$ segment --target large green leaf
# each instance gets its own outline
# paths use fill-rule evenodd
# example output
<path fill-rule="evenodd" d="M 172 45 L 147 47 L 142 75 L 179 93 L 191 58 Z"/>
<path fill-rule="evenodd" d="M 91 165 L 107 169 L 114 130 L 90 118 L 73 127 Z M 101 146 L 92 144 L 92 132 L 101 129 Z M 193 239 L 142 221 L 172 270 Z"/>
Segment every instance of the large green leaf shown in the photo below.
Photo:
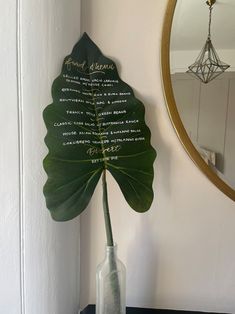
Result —
<path fill-rule="evenodd" d="M 65 58 L 61 73 L 55 80 L 52 87 L 53 103 L 46 107 L 44 111 L 44 120 L 48 131 L 45 140 L 49 153 L 44 160 L 44 168 L 48 175 L 48 179 L 44 187 L 47 206 L 54 220 L 62 221 L 72 219 L 81 213 L 87 206 L 104 169 L 108 170 L 116 180 L 119 185 L 126 200 L 133 209 L 139 212 L 143 212 L 149 209 L 153 199 L 152 183 L 153 179 L 153 163 L 156 156 L 155 150 L 150 146 L 150 132 L 144 121 L 145 110 L 143 104 L 134 97 L 133 90 L 124 82 L 119 77 L 115 63 L 111 60 L 103 56 L 100 50 L 85 33 L 75 46 L 71 54 Z"/>

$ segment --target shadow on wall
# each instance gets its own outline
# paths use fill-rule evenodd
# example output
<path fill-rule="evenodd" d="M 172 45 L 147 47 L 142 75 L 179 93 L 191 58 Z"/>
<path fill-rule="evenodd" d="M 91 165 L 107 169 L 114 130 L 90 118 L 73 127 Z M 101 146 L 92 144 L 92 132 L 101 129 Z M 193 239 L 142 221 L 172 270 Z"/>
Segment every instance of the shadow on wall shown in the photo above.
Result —
<path fill-rule="evenodd" d="M 133 239 L 129 242 L 128 247 L 126 264 L 127 270 L 127 305 L 131 306 L 150 307 L 156 303 L 157 289 L 156 285 L 158 276 L 157 275 L 157 268 L 158 260 L 156 242 L 153 235 L 152 228 L 153 224 L 149 215 L 140 214 L 139 225 L 134 227 L 136 231 L 133 235 Z"/>
<path fill-rule="evenodd" d="M 90 303 L 90 288 L 89 284 L 91 281 L 91 246 L 91 225 L 92 225 L 91 218 L 90 208 L 92 203 L 91 202 L 81 215 L 81 225 L 80 223 L 81 236 L 80 247 L 81 257 L 80 266 L 81 264 L 80 271 L 80 307 L 83 308 L 88 304 Z"/>
<path fill-rule="evenodd" d="M 156 149 L 157 155 L 154 165 L 154 180 L 153 184 L 154 198 L 153 204 L 157 204 L 155 203 L 158 202 L 158 188 L 161 183 L 161 189 L 169 195 L 171 194 L 171 186 L 170 182 L 171 174 L 171 157 L 172 149 L 168 146 L 162 137 L 162 133 L 159 126 L 161 117 L 162 114 L 157 105 L 155 99 L 151 99 L 151 97 L 145 97 L 141 95 L 138 91 L 134 90 L 134 93 L 137 98 L 144 103 L 145 107 L 145 120 L 147 125 L 150 129 L 151 133 L 151 145 Z"/>

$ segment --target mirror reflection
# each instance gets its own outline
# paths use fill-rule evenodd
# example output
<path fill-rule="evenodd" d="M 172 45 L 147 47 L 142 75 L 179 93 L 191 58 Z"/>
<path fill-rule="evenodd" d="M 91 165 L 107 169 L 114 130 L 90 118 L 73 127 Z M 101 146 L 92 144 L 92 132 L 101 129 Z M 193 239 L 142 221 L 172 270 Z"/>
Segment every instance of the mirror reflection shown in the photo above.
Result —
<path fill-rule="evenodd" d="M 202 157 L 215 173 L 223 179 L 223 180 L 235 190 L 235 87 L 235 0 L 217 0 L 213 5 L 210 25 L 208 25 L 209 19 L 209 7 L 207 1 L 178 0 L 176 6 L 174 14 L 171 33 L 170 50 L 170 62 L 172 86 L 178 111 L 186 131 L 192 142 Z M 194 63 L 202 50 L 208 38 L 208 31 L 212 42 L 217 55 L 222 63 L 231 66 L 224 68 L 220 75 L 214 75 L 213 79 L 205 83 L 194 75 L 187 73 L 188 67 Z M 204 74 L 208 76 L 209 71 L 215 70 L 215 61 L 212 60 L 212 63 L 204 69 Z M 211 52 L 205 51 L 205 60 Z M 199 67 L 198 72 L 203 71 Z"/>

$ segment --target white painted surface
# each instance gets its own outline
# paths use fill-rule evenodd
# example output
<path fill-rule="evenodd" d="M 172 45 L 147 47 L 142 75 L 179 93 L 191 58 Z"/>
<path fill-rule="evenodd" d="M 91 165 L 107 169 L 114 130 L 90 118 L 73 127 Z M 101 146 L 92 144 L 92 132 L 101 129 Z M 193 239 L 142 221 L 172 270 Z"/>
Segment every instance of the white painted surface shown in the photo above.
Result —
<path fill-rule="evenodd" d="M 132 86 L 136 92 L 136 96 L 146 104 L 146 118 L 152 132 L 152 142 L 158 152 L 155 168 L 156 177 L 154 183 L 155 199 L 150 211 L 142 215 L 130 210 L 116 184 L 110 177 L 109 188 L 111 213 L 115 240 L 118 244 L 120 257 L 127 266 L 127 305 L 138 306 L 215 311 L 235 313 L 235 253 L 234 249 L 235 229 L 235 204 L 214 186 L 200 171 L 190 159 L 179 142 L 168 117 L 162 90 L 160 72 L 160 57 L 161 29 L 167 0 L 131 0 L 127 1 L 83 0 L 83 27 L 106 55 L 117 61 L 121 78 Z M 101 203 L 101 190 L 100 185 L 95 193 L 90 209 L 82 213 L 81 226 L 82 245 L 81 250 L 81 300 L 83 305 L 95 302 L 95 271 L 97 264 L 103 259 L 105 238 L 103 217 Z"/>
<path fill-rule="evenodd" d="M 17 93 L 17 75 L 16 52 L 17 47 L 16 36 L 16 6 L 14 0 L 11 0 L 6 4 L 1 3 L 0 36 L 1 45 L 0 54 L 1 63 L 0 80 L 0 93 L 1 97 L 0 112 L 0 169 L 1 173 L 0 178 L 0 205 L 1 209 L 0 224 L 0 313 L 7 314 L 20 314 L 20 261 L 19 222 L 20 218 L 19 207 L 19 179 L 18 152 Z"/>
<path fill-rule="evenodd" d="M 46 177 L 42 167 L 42 161 L 47 152 L 43 139 L 46 133 L 42 117 L 42 112 L 45 106 L 51 102 L 50 90 L 53 80 L 60 72 L 63 59 L 71 51 L 73 46 L 80 37 L 80 0 L 72 0 L 68 3 L 63 0 L 45 0 L 36 2 L 27 0 L 10 1 L 6 3 L 0 2 L 1 13 L 0 27 L 1 43 L 1 54 L 2 65 L 0 74 L 1 78 L 0 134 L 1 138 L 0 164 L 1 168 L 0 185 L 1 198 L 0 243 L 0 314 L 77 314 L 79 306 L 79 220 L 75 218 L 72 222 L 60 223 L 53 222 L 46 208 L 42 190 Z M 18 137 L 21 141 L 18 148 Z"/>
<path fill-rule="evenodd" d="M 224 172 L 226 176 L 231 177 L 231 181 L 235 183 L 235 172 L 234 168 L 235 152 L 235 147 L 234 143 L 235 135 L 235 108 L 234 104 L 235 100 L 235 78 L 230 80 L 229 88 L 230 90 L 228 102 L 228 107 L 226 129 L 225 151 L 224 153 L 225 157 Z"/>
<path fill-rule="evenodd" d="M 199 80 L 194 79 L 187 74 L 178 73 L 172 76 L 172 86 L 174 90 L 174 96 L 177 104 L 177 108 L 185 128 L 190 138 L 194 142 L 198 142 L 198 129 L 200 106 L 200 84 Z"/>
<path fill-rule="evenodd" d="M 208 148 L 209 150 L 214 151 L 219 154 L 218 159 L 218 167 L 223 173 L 223 160 L 226 134 L 225 133 L 226 129 L 227 111 L 228 104 L 229 86 L 229 80 L 221 77 L 221 79 L 215 80 L 207 84 L 201 84 L 200 103 L 200 109 L 198 131 L 198 141 L 202 147 Z M 230 170 L 233 171 L 233 168 Z"/>

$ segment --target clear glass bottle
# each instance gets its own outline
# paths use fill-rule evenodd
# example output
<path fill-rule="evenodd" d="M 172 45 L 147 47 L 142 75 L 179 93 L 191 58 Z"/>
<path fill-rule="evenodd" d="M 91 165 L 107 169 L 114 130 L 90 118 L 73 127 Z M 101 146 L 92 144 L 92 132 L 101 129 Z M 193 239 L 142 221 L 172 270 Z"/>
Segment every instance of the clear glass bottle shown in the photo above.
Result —
<path fill-rule="evenodd" d="M 124 264 L 117 258 L 117 246 L 116 244 L 113 246 L 106 246 L 106 255 L 104 261 L 98 265 L 96 273 L 96 314 L 126 314 L 126 272 Z"/>

